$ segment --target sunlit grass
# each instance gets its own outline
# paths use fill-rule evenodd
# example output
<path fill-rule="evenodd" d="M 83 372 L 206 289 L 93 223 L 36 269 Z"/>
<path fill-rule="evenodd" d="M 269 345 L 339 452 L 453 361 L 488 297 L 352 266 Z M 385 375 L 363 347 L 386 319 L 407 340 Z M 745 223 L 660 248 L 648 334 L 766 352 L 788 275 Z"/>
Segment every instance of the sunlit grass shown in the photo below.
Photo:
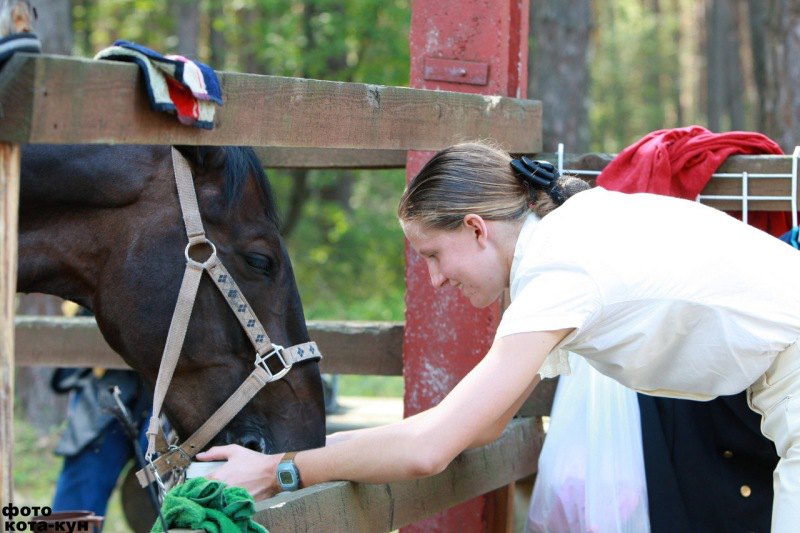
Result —
<path fill-rule="evenodd" d="M 27 421 L 15 416 L 14 425 L 13 473 L 14 493 L 14 506 L 49 506 L 52 500 L 57 479 L 63 462 L 61 457 L 55 455 L 53 451 L 60 435 L 60 428 L 54 427 L 45 436 L 39 436 L 34 428 Z M 105 533 L 131 533 L 123 514 L 118 492 L 116 490 L 109 504 L 104 530 Z"/>
<path fill-rule="evenodd" d="M 340 396 L 357 396 L 380 397 L 403 397 L 403 378 L 400 376 L 373 376 L 351 375 L 341 375 L 339 381 L 339 388 L 338 392 Z"/>

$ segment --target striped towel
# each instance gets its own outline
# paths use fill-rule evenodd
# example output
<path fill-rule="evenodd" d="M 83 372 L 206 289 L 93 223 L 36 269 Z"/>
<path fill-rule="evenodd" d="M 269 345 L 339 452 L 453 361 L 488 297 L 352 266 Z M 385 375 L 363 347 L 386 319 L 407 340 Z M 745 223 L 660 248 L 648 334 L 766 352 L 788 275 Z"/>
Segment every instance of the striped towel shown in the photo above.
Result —
<path fill-rule="evenodd" d="M 94 58 L 132 62 L 138 64 L 145 78 L 150 104 L 154 110 L 176 114 L 181 123 L 205 129 L 212 129 L 214 124 L 215 106 L 223 103 L 220 85 L 215 71 L 207 65 L 176 55 L 162 55 L 142 45 L 118 39 L 112 46 L 100 51 Z"/>
<path fill-rule="evenodd" d="M 41 53 L 41 44 L 37 36 L 32 33 L 14 33 L 6 36 L 0 39 L 0 67 L 16 52 Z"/>

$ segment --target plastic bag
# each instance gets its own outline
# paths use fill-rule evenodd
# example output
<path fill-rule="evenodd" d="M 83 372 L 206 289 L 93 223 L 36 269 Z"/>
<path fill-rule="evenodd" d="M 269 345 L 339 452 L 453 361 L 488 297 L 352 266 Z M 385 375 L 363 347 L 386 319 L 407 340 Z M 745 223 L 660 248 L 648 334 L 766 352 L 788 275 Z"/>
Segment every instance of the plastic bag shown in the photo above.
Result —
<path fill-rule="evenodd" d="M 554 533 L 565 532 L 625 533 L 650 532 L 639 410 L 636 393 L 595 370 L 581 357 L 570 353 L 571 375 L 561 376 L 551 412 L 551 421 L 539 460 L 539 466 L 525 531 Z"/>

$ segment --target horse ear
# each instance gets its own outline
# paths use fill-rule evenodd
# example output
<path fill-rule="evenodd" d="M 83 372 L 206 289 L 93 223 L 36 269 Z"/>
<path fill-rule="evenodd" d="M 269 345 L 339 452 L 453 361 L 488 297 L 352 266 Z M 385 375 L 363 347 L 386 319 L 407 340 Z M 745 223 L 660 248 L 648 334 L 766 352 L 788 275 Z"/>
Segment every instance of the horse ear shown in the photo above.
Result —
<path fill-rule="evenodd" d="M 199 148 L 201 156 L 201 163 L 204 167 L 220 169 L 225 167 L 227 158 L 227 152 L 224 147 L 216 146 L 203 146 Z"/>
<path fill-rule="evenodd" d="M 200 152 L 198 146 L 193 146 L 177 145 L 173 147 L 185 157 L 190 164 L 193 168 L 197 168 L 201 160 Z"/>
<path fill-rule="evenodd" d="M 189 162 L 195 169 L 202 167 L 209 169 L 224 168 L 226 163 L 227 153 L 223 147 L 213 146 L 194 146 L 176 145 L 175 147 Z"/>

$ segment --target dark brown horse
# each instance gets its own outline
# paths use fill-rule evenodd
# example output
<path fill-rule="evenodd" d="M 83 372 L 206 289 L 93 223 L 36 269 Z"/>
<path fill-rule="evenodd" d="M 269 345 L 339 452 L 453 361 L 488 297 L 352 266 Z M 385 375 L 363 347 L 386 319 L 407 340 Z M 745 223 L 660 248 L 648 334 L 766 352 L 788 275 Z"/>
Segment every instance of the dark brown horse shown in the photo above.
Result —
<path fill-rule="evenodd" d="M 19 218 L 19 258 L 18 291 L 50 293 L 78 303 L 94 311 L 100 330 L 111 347 L 153 386 L 185 266 L 184 251 L 187 240 L 175 184 L 170 146 L 57 146 L 31 145 L 23 148 Z M 179 147 L 192 169 L 200 210 L 207 235 L 274 343 L 289 346 L 309 340 L 292 267 L 279 231 L 273 196 L 261 166 L 252 149 L 233 147 Z M 218 408 L 253 370 L 254 349 L 224 299 L 206 275 L 201 282 L 182 352 L 165 403 L 165 411 L 181 438 L 186 438 Z M 323 397 L 318 363 L 298 363 L 283 379 L 267 384 L 210 444 L 237 443 L 266 453 L 322 446 L 325 436 Z"/>

